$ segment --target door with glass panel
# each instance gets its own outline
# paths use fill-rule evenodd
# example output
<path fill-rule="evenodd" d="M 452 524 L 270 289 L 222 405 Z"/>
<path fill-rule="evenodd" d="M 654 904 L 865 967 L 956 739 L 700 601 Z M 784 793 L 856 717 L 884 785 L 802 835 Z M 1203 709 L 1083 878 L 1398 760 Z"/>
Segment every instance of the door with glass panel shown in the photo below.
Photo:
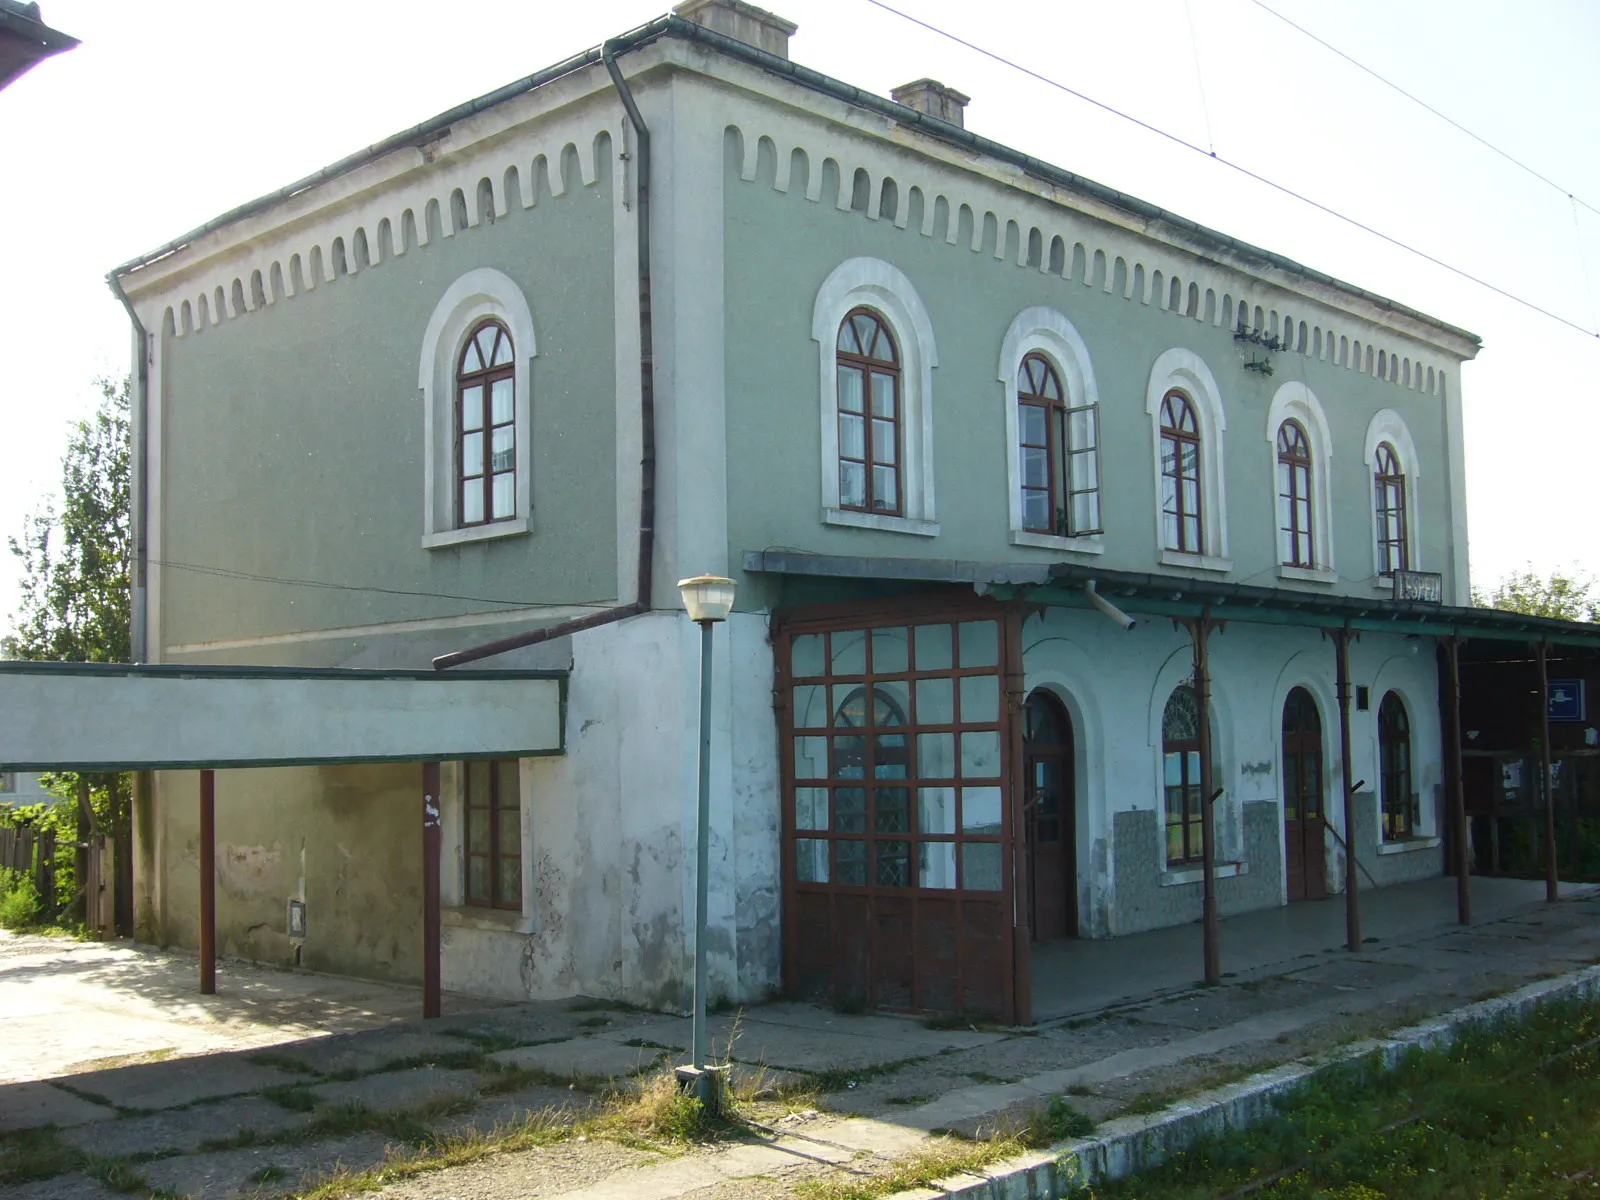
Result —
<path fill-rule="evenodd" d="M 1033 941 L 1045 941 L 1076 934 L 1074 861 L 1075 851 L 1072 732 L 1069 718 L 1058 698 L 1042 688 L 1030 696 L 1025 707 L 1025 828 L 1029 865 L 1029 926 Z"/>
<path fill-rule="evenodd" d="M 1314 899 L 1326 896 L 1322 727 L 1315 701 L 1304 688 L 1294 688 L 1286 699 L 1282 719 L 1283 799 L 1285 831 L 1285 867 L 1289 900 Z"/>
<path fill-rule="evenodd" d="M 784 717 L 785 963 L 789 991 L 837 1003 L 1005 1015 L 1010 1007 L 1012 969 L 1007 755 L 1001 688 L 1003 622 L 997 617 L 953 619 L 948 608 L 941 615 L 873 624 L 861 619 L 805 622 L 790 616 L 780 625 L 778 667 Z"/>

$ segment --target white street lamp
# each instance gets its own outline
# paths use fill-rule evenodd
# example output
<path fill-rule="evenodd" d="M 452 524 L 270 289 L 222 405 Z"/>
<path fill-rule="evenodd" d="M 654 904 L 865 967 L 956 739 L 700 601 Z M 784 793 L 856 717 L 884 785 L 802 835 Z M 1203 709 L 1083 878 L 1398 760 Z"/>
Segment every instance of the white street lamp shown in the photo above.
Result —
<path fill-rule="evenodd" d="M 705 575 L 682 580 L 678 584 L 688 617 L 701 626 L 701 682 L 700 687 L 698 809 L 696 843 L 696 891 L 691 1075 L 698 1098 L 712 1112 L 720 1107 L 720 1087 L 716 1076 L 707 1070 L 706 1055 L 707 962 L 706 949 L 708 894 L 708 854 L 712 632 L 715 625 L 727 619 L 735 598 L 736 584 L 726 577 Z"/>

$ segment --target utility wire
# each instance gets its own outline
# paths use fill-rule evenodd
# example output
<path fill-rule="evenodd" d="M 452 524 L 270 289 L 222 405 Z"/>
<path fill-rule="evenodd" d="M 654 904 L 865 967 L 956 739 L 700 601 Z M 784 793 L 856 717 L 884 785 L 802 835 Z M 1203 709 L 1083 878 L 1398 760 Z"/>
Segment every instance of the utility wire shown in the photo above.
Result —
<path fill-rule="evenodd" d="M 1252 3 L 1419 106 L 1534 177 L 1560 192 L 1574 202 L 1600 215 L 1600 210 L 1550 178 L 1371 68 L 1260 0 L 1251 0 Z"/>
<path fill-rule="evenodd" d="M 1076 90 L 1062 83 L 890 5 L 883 0 L 866 0 L 871 4 L 990 59 L 1125 120 L 1178 145 L 1202 155 L 1278 192 L 1290 197 L 1498 295 L 1592 338 L 1600 339 L 1600 333 L 1441 259 L 1361 221 L 1172 133 Z"/>

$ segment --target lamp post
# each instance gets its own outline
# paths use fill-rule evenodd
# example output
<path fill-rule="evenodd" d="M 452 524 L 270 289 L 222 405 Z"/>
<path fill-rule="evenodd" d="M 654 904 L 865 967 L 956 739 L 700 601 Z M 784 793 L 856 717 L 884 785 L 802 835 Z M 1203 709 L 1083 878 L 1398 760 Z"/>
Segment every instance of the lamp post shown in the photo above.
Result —
<path fill-rule="evenodd" d="M 707 1071 L 706 1052 L 707 967 L 706 946 L 708 895 L 708 843 L 710 772 L 710 735 L 713 626 L 727 619 L 734 601 L 736 586 L 731 579 L 707 575 L 681 580 L 678 585 L 689 618 L 701 626 L 701 662 L 696 850 L 696 883 L 691 1071 L 679 1077 L 692 1082 L 697 1096 L 708 1109 L 718 1108 L 721 1094 L 714 1075 Z"/>

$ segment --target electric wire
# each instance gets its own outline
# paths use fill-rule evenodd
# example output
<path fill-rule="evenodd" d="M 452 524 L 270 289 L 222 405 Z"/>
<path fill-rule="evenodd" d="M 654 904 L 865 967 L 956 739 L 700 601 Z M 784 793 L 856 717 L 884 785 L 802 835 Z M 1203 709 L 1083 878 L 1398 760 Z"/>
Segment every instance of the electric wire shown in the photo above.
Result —
<path fill-rule="evenodd" d="M 1592 338 L 1600 339 L 1600 333 L 1450 263 L 1242 165 L 1214 153 L 1188 140 L 1074 89 L 1063 83 L 890 5 L 883 0 L 865 0 L 870 4 L 1005 66 L 1223 165 L 1251 179 L 1517 304 Z"/>

